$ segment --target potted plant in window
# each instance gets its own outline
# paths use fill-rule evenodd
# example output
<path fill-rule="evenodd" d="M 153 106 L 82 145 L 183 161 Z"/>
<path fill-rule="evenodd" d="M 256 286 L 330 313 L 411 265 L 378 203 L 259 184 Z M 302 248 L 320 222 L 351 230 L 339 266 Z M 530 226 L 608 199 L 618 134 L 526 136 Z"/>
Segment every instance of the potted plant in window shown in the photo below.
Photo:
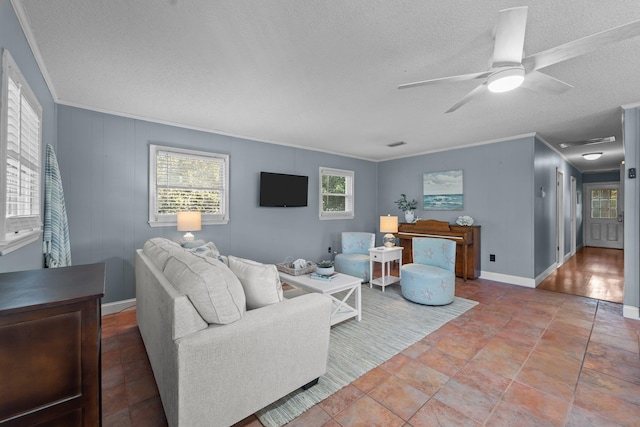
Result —
<path fill-rule="evenodd" d="M 405 221 L 408 223 L 413 223 L 415 216 L 413 211 L 417 208 L 417 202 L 415 199 L 408 201 L 405 194 L 401 194 L 401 198 L 395 202 L 399 209 L 403 211 L 405 216 Z"/>

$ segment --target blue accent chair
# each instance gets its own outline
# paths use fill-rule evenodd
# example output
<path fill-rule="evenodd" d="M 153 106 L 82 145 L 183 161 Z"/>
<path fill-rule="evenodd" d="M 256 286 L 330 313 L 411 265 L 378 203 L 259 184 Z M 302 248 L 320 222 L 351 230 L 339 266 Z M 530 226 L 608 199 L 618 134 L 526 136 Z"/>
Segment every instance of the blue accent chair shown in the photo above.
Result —
<path fill-rule="evenodd" d="M 453 302 L 455 291 L 455 265 L 456 245 L 454 241 L 446 239 L 430 238 L 412 238 L 413 263 L 402 265 L 401 270 L 401 292 L 406 299 L 418 303 L 428 305 L 445 305 Z"/>
<path fill-rule="evenodd" d="M 363 283 L 369 282 L 370 276 L 369 249 L 375 247 L 375 234 L 364 232 L 342 232 L 342 253 L 335 255 L 334 269 L 338 272 L 361 278 Z"/>

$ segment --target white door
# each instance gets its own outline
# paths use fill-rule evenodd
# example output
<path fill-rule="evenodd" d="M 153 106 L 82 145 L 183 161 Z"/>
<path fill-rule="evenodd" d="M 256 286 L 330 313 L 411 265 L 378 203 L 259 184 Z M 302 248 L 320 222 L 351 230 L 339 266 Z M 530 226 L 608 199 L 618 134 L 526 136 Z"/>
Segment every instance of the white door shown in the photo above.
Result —
<path fill-rule="evenodd" d="M 624 233 L 622 208 L 619 204 L 619 182 L 608 182 L 610 183 L 584 184 L 585 218 L 585 242 L 586 246 L 623 249 L 623 233 Z"/>

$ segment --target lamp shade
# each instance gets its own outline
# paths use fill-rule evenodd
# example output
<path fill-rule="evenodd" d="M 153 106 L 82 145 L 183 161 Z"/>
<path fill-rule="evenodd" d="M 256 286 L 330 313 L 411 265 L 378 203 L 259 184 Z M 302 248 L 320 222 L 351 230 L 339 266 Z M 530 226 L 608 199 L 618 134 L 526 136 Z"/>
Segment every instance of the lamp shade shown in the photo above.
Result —
<path fill-rule="evenodd" d="M 385 233 L 398 233 L 398 216 L 393 216 L 387 215 L 389 216 L 380 216 L 380 232 Z"/>
<path fill-rule="evenodd" d="M 201 230 L 201 212 L 191 211 L 184 212 L 177 212 L 177 231 L 197 231 Z"/>
<path fill-rule="evenodd" d="M 390 248 L 395 246 L 395 236 L 393 233 L 398 233 L 398 216 L 380 216 L 380 231 L 383 233 L 387 233 L 383 238 L 384 247 Z"/>

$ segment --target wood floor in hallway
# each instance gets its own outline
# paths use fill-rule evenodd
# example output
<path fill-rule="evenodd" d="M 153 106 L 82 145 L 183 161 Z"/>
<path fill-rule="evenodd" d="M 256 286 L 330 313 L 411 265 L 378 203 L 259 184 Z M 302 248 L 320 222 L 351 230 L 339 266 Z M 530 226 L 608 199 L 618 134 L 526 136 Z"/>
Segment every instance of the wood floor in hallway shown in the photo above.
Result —
<path fill-rule="evenodd" d="M 542 282 L 537 288 L 552 291 L 581 296 L 622 304 L 623 300 L 624 282 L 624 251 L 617 249 L 613 249 L 589 247 L 583 247 L 576 254 Z"/>

